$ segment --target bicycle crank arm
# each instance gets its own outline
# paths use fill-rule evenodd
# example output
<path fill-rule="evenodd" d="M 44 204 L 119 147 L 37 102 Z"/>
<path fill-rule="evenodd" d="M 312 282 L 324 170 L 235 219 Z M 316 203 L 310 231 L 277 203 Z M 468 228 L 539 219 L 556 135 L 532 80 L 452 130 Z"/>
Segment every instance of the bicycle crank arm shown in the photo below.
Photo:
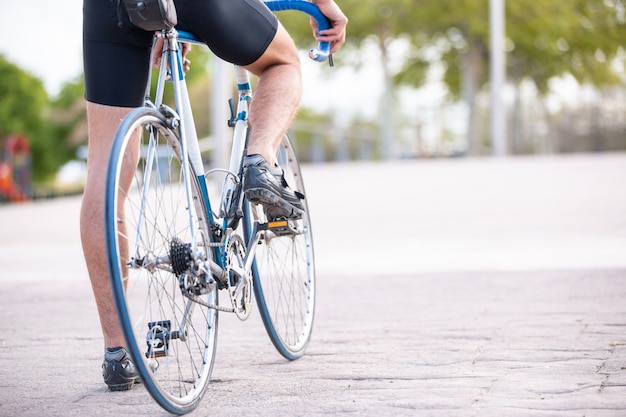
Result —
<path fill-rule="evenodd" d="M 268 241 L 276 237 L 297 235 L 302 233 L 305 231 L 296 226 L 292 220 L 286 219 L 279 219 L 263 223 L 255 222 L 252 231 L 251 236 L 256 237 L 248 242 L 248 243 L 244 265 L 245 265 L 245 270 L 250 270 L 259 242 L 263 239 Z"/>
<path fill-rule="evenodd" d="M 258 221 L 255 221 L 252 231 L 251 236 L 254 236 L 254 239 L 250 239 L 246 251 L 246 255 L 244 261 L 244 267 L 247 272 L 251 270 L 252 263 L 255 257 L 256 250 L 258 246 L 258 244 L 262 238 L 262 234 L 263 230 L 260 229 Z"/>
<path fill-rule="evenodd" d="M 202 263 L 202 268 L 206 271 L 210 271 L 210 273 L 220 281 L 224 283 L 229 279 L 228 271 L 224 269 L 217 263 L 211 260 L 207 260 Z"/>

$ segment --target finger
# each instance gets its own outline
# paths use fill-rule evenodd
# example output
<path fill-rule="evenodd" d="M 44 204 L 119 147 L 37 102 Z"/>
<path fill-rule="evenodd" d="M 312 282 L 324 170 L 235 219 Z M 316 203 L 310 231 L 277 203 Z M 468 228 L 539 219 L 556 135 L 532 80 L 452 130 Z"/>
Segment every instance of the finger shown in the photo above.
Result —
<path fill-rule="evenodd" d="M 345 32 L 341 31 L 324 31 L 317 36 L 317 40 L 321 42 L 342 42 L 342 44 L 345 40 Z"/>
<path fill-rule="evenodd" d="M 318 26 L 317 21 L 313 18 L 311 16 L 310 20 L 310 24 L 312 31 L 313 36 L 314 38 L 318 36 Z"/>
<path fill-rule="evenodd" d="M 162 52 L 163 48 L 164 41 L 162 38 L 158 38 L 154 44 L 153 61 L 152 63 L 153 67 L 159 67 L 161 63 Z"/>
<path fill-rule="evenodd" d="M 182 51 L 183 58 L 184 57 L 190 52 L 191 52 L 192 46 L 190 43 L 183 43 L 182 46 L 183 50 Z"/>
<path fill-rule="evenodd" d="M 327 29 L 321 30 L 319 31 L 319 35 L 322 36 L 330 36 L 339 35 L 345 33 L 345 30 L 346 26 L 344 25 L 337 25 Z"/>
<path fill-rule="evenodd" d="M 330 53 L 336 53 L 340 49 L 345 42 L 345 32 L 335 34 L 331 36 L 327 35 L 318 37 L 319 42 L 328 42 L 331 44 Z"/>

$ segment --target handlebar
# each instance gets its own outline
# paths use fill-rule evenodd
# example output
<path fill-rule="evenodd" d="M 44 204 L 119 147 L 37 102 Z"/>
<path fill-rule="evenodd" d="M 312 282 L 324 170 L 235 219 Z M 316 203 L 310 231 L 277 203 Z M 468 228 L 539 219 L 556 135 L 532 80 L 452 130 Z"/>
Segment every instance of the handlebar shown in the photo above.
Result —
<path fill-rule="evenodd" d="M 279 11 L 295 10 L 303 12 L 314 18 L 317 23 L 319 30 L 329 29 L 331 26 L 326 16 L 324 16 L 316 5 L 306 0 L 264 0 L 264 2 L 268 8 L 274 12 Z M 314 48 L 309 51 L 309 57 L 318 62 L 322 62 L 328 59 L 332 67 L 332 56 L 330 52 L 330 42 L 320 42 L 317 49 Z"/>

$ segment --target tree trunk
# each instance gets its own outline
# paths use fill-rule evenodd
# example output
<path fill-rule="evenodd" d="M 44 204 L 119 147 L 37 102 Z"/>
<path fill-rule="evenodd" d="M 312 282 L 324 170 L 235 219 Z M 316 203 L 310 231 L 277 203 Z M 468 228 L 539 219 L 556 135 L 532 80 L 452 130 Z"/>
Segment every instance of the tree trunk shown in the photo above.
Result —
<path fill-rule="evenodd" d="M 461 70 L 462 78 L 462 88 L 464 99 L 468 106 L 468 115 L 467 134 L 468 154 L 473 155 L 477 155 L 481 154 L 480 132 L 480 117 L 476 100 L 479 87 L 481 67 L 481 47 L 475 44 L 469 49 L 468 53 L 462 56 L 462 66 Z"/>
<path fill-rule="evenodd" d="M 382 36 L 379 43 L 381 54 L 381 61 L 383 72 L 383 80 L 384 90 L 380 105 L 380 151 L 382 159 L 387 160 L 391 158 L 393 154 L 394 134 L 393 89 L 393 82 L 389 65 L 387 40 Z"/>

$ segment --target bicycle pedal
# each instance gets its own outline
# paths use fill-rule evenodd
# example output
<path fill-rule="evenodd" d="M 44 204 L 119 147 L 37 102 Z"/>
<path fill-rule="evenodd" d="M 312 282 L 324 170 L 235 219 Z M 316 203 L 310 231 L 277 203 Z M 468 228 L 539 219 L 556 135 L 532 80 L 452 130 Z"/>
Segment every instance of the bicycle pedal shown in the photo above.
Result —
<path fill-rule="evenodd" d="M 168 319 L 164 321 L 152 322 L 148 323 L 149 330 L 146 335 L 147 350 L 145 354 L 146 358 L 158 358 L 167 356 L 171 335 L 170 331 L 171 327 L 171 323 Z"/>
<path fill-rule="evenodd" d="M 278 219 L 270 221 L 266 224 L 266 229 L 271 231 L 278 236 L 291 235 L 298 233 L 298 231 L 295 224 L 292 220 L 288 219 Z"/>

